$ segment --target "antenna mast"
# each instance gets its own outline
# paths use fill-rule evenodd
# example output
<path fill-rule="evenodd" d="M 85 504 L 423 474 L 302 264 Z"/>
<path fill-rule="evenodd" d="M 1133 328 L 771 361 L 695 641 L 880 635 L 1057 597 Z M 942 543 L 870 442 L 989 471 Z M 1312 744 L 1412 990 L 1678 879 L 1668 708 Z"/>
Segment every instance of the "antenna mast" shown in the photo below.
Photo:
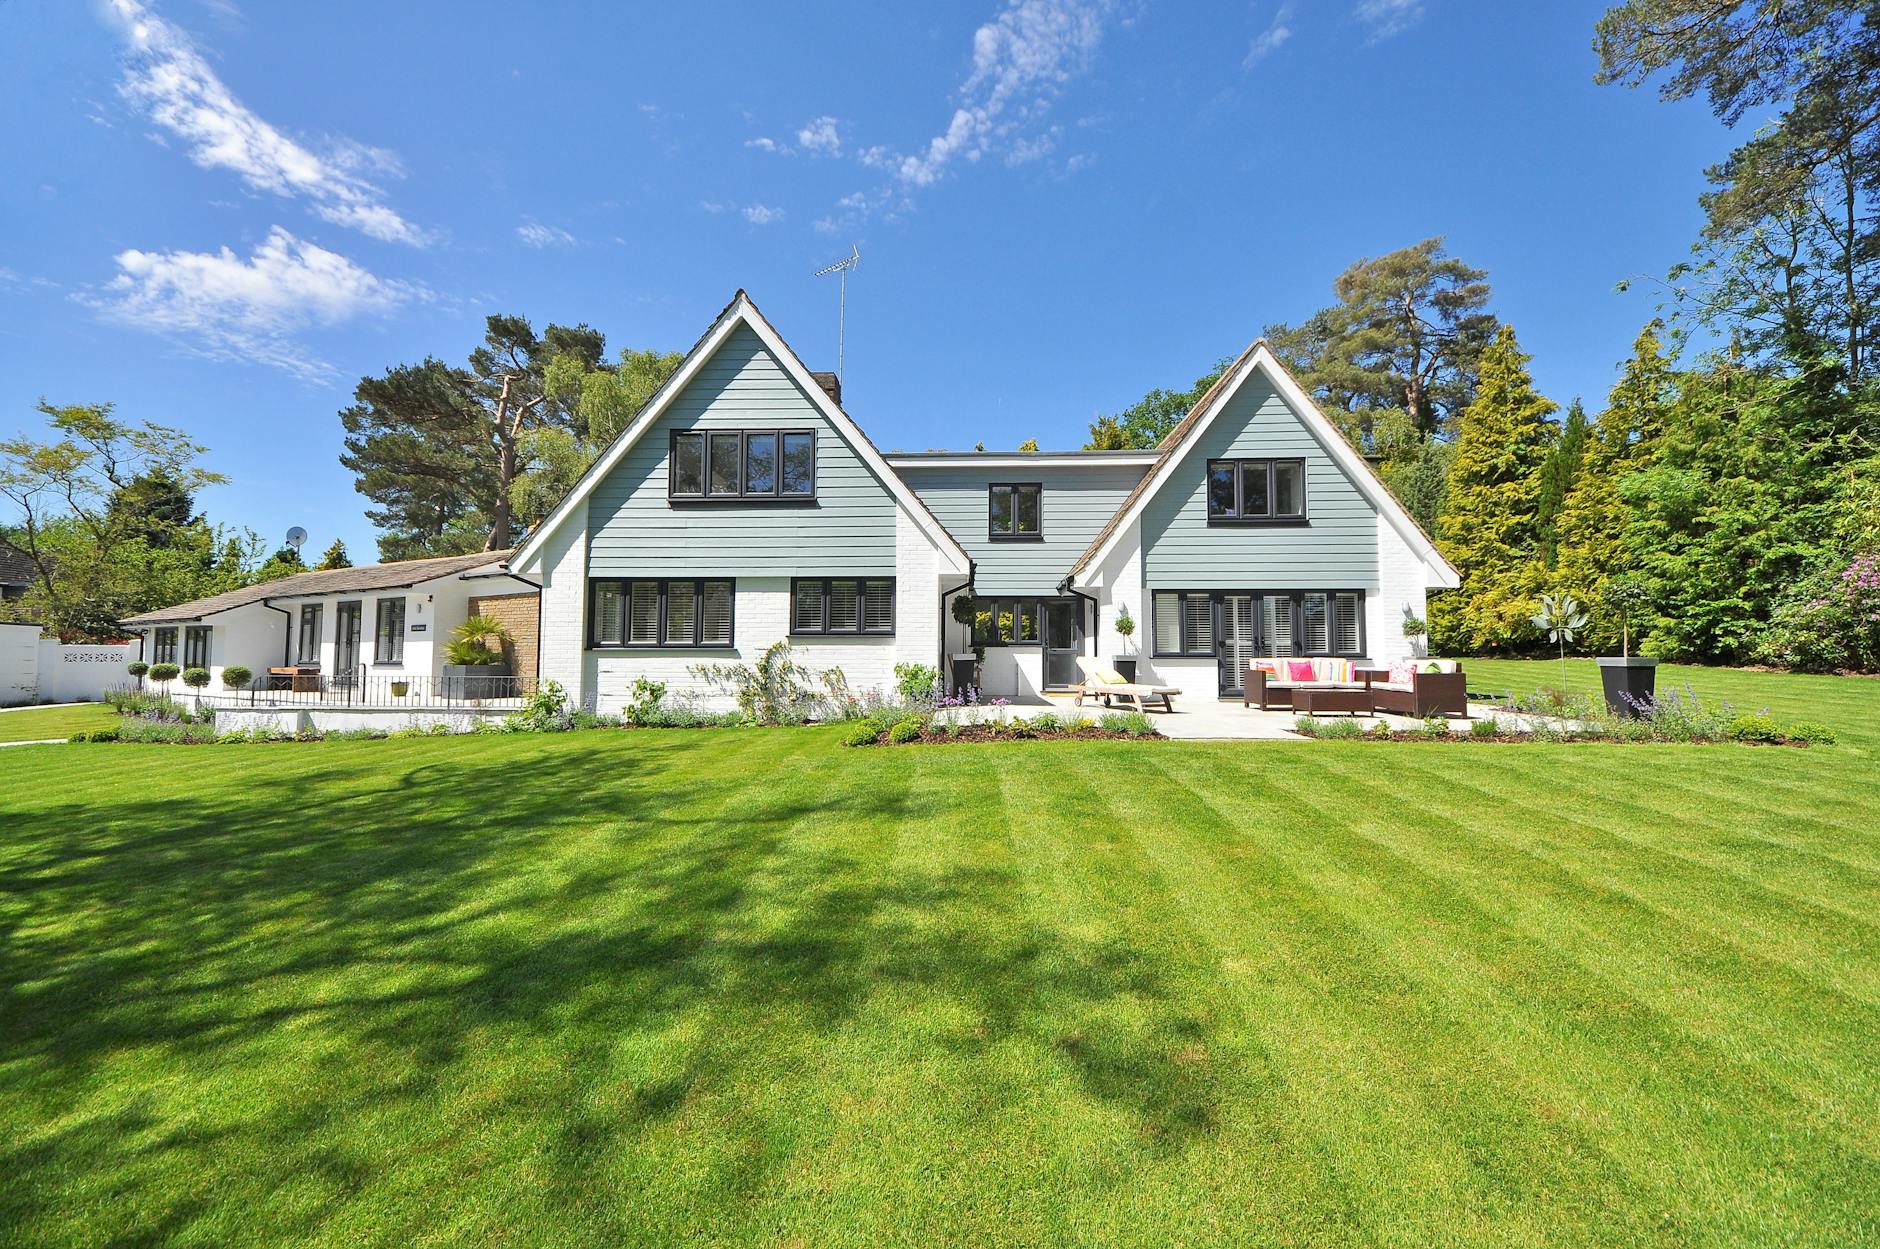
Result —
<path fill-rule="evenodd" d="M 813 276 L 819 277 L 839 273 L 839 317 L 838 340 L 838 380 L 842 380 L 844 365 L 846 307 L 846 282 L 849 272 L 859 265 L 860 257 L 858 248 L 853 243 L 850 255 L 817 271 Z"/>

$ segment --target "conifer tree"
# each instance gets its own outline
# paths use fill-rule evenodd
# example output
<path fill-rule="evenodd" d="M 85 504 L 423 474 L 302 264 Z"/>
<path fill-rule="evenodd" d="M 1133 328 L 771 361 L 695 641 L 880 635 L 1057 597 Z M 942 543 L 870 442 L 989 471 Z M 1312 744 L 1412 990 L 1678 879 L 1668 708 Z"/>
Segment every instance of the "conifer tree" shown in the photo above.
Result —
<path fill-rule="evenodd" d="M 323 555 L 320 563 L 316 566 L 316 570 L 338 570 L 352 567 L 352 562 L 342 539 L 335 539 Z"/>
<path fill-rule="evenodd" d="M 1582 402 L 1576 396 L 1571 405 L 1559 439 L 1542 468 L 1536 519 L 1544 562 L 1551 568 L 1556 564 L 1558 555 L 1557 521 L 1567 496 L 1579 472 L 1590 434 L 1590 427 Z"/>
<path fill-rule="evenodd" d="M 1535 563 L 1539 540 L 1536 511 L 1540 493 L 1540 470 L 1554 443 L 1554 427 L 1548 419 L 1557 406 L 1536 391 L 1512 328 L 1504 324 L 1481 358 L 1479 385 L 1473 402 L 1462 412 L 1448 491 L 1438 518 L 1438 536 L 1445 554 L 1462 575 L 1462 588 L 1434 599 L 1430 611 L 1431 639 L 1440 647 L 1470 651 L 1502 648 L 1525 636 L 1543 584 Z"/>
<path fill-rule="evenodd" d="M 1648 465 L 1665 427 L 1666 414 L 1676 390 L 1671 361 L 1665 355 L 1659 334 L 1662 324 L 1654 321 L 1643 328 L 1589 443 L 1578 475 L 1566 496 L 1554 528 L 1559 554 L 1553 579 L 1555 591 L 1575 595 L 1589 609 L 1590 623 L 1584 637 L 1591 646 L 1609 648 L 1618 642 L 1618 613 L 1607 609 L 1603 594 L 1611 580 L 1635 571 L 1638 556 L 1626 537 L 1631 514 L 1622 492 L 1624 479 Z"/>

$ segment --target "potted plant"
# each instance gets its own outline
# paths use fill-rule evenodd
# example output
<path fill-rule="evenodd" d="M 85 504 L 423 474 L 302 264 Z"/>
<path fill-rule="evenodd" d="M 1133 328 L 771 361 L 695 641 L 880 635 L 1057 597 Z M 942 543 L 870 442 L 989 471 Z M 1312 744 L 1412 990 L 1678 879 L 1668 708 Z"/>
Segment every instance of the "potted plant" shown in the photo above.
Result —
<path fill-rule="evenodd" d="M 1113 627 L 1118 636 L 1123 640 L 1125 654 L 1112 657 L 1112 667 L 1130 683 L 1137 679 L 1137 660 L 1134 650 L 1133 636 L 1136 630 L 1136 623 L 1126 603 L 1119 607 Z"/>
<path fill-rule="evenodd" d="M 409 687 L 408 680 L 400 678 L 390 682 L 390 692 L 393 697 L 402 699 L 407 695 Z"/>
<path fill-rule="evenodd" d="M 1406 640 L 1413 658 L 1422 658 L 1426 655 L 1425 642 L 1427 635 L 1427 624 L 1423 617 L 1406 608 L 1402 625 L 1402 634 Z"/>
<path fill-rule="evenodd" d="M 970 594 L 962 593 L 953 599 L 951 609 L 953 620 L 965 628 L 969 639 L 974 639 L 968 652 L 951 655 L 951 675 L 953 689 L 958 692 L 979 686 L 979 672 L 984 659 L 985 647 L 977 642 L 977 625 L 980 613 L 977 600 Z"/>
<path fill-rule="evenodd" d="M 144 676 L 150 670 L 150 665 L 142 661 L 138 661 L 128 664 L 127 671 L 130 676 L 136 680 L 138 689 L 142 689 Z"/>
<path fill-rule="evenodd" d="M 454 629 L 445 651 L 445 663 L 442 668 L 443 696 L 447 699 L 473 699 L 508 695 L 512 669 L 506 656 L 506 647 L 514 641 L 507 628 L 492 616 L 470 616 Z"/>
<path fill-rule="evenodd" d="M 1629 642 L 1629 623 L 1631 615 L 1639 613 L 1649 605 L 1649 590 L 1635 578 L 1622 578 L 1610 583 L 1603 596 L 1605 603 L 1620 614 L 1622 634 L 1622 653 L 1620 657 L 1605 656 L 1597 659 L 1607 706 L 1617 715 L 1636 717 L 1642 705 L 1650 703 L 1655 695 L 1655 674 L 1658 661 L 1655 657 L 1631 656 Z"/>

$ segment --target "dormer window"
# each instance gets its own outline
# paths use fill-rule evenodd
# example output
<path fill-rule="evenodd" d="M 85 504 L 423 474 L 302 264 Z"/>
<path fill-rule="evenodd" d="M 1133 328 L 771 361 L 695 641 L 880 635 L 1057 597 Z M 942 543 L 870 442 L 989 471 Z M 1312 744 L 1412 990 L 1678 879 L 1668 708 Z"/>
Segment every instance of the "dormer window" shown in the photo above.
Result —
<path fill-rule="evenodd" d="M 1042 539 L 1041 514 L 1042 485 L 1038 483 L 1006 483 L 989 485 L 989 537 L 994 540 L 1038 540 Z"/>
<path fill-rule="evenodd" d="M 809 430 L 718 430 L 672 432 L 669 459 L 669 499 L 676 501 L 811 501 L 815 496 L 815 433 Z"/>
<path fill-rule="evenodd" d="M 1302 459 L 1213 460 L 1208 463 L 1206 487 L 1209 524 L 1301 523 L 1306 519 L 1305 464 Z"/>

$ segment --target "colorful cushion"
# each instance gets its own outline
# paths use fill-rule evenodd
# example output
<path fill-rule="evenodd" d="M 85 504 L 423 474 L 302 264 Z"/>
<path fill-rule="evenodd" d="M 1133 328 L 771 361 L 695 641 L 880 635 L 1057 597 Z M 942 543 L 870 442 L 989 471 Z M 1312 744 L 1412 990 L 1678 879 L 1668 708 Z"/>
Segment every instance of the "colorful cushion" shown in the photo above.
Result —
<path fill-rule="evenodd" d="M 1401 661 L 1391 665 L 1386 682 L 1391 686 L 1398 688 L 1410 688 L 1413 683 L 1413 668 L 1410 663 Z"/>
<path fill-rule="evenodd" d="M 1294 682 L 1309 682 L 1318 679 L 1316 675 L 1313 662 L 1309 659 L 1294 659 L 1287 661 L 1287 673 L 1288 679 Z"/>
<path fill-rule="evenodd" d="M 1093 673 L 1096 679 L 1103 684 L 1118 685 L 1131 684 L 1128 680 L 1113 668 L 1096 668 Z"/>

